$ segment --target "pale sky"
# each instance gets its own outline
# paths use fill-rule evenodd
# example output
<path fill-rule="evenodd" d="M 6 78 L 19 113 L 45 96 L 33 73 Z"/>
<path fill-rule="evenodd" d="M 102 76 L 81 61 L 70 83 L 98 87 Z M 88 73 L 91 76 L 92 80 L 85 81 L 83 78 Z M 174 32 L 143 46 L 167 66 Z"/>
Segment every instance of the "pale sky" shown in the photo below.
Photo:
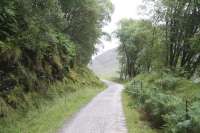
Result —
<path fill-rule="evenodd" d="M 115 10 L 112 16 L 112 20 L 110 24 L 105 27 L 104 26 L 104 31 L 111 33 L 116 30 L 117 26 L 117 23 L 123 18 L 127 18 L 140 19 L 141 17 L 138 10 L 139 6 L 141 5 L 143 0 L 112 0 L 112 2 L 114 6 Z M 113 37 L 111 42 L 103 41 L 103 44 L 97 46 L 99 50 L 98 55 L 101 54 L 106 51 L 113 48 L 117 47 L 119 44 L 118 40 L 114 38 Z"/>

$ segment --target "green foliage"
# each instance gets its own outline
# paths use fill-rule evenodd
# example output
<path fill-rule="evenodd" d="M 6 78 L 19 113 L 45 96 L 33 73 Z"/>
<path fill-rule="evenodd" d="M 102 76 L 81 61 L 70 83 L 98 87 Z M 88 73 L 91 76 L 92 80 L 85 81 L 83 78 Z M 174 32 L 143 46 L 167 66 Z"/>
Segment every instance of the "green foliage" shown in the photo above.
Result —
<path fill-rule="evenodd" d="M 194 133 L 198 133 L 200 129 L 200 122 L 199 114 L 200 112 L 199 107 L 199 101 L 195 101 L 197 102 L 193 102 L 189 110 L 188 117 L 188 119 L 186 119 L 186 114 L 184 109 L 183 111 L 184 106 L 181 107 L 183 108 L 178 108 L 174 111 L 165 116 L 164 117 L 165 121 L 167 122 L 164 129 L 165 129 L 166 132 L 173 133 L 183 133 L 187 131 L 188 132 Z"/>
<path fill-rule="evenodd" d="M 145 118 L 144 118 L 143 114 L 139 113 L 142 111 L 140 110 L 138 110 L 137 107 L 136 102 L 133 102 L 133 100 L 131 96 L 124 91 L 122 95 L 122 98 L 124 110 L 126 118 L 126 123 L 128 130 L 129 133 L 157 133 L 157 130 L 153 129 L 148 122 L 144 121 Z"/>
<path fill-rule="evenodd" d="M 29 108 L 35 107 L 39 108 L 38 101 L 43 100 L 47 97 L 52 85 L 57 82 L 65 80 L 66 77 L 70 78 L 71 71 L 79 71 L 75 68 L 81 66 L 86 66 L 95 50 L 95 45 L 99 37 L 103 34 L 101 28 L 109 21 L 112 10 L 112 3 L 108 0 L 78 0 L 74 1 L 70 0 L 10 0 L 12 1 L 2 0 L 0 3 L 1 8 L 0 9 L 0 97 L 2 106 L 5 106 L 1 111 L 2 116 L 7 113 L 3 111 L 7 107 L 16 110 L 20 109 L 25 112 Z M 80 79 L 78 79 L 73 82 L 76 82 Z"/>
<path fill-rule="evenodd" d="M 159 89 L 155 88 L 149 89 L 151 88 L 148 88 L 143 90 L 142 91 L 140 87 L 135 87 L 134 89 L 132 85 L 130 86 L 129 84 L 128 88 L 129 92 L 133 93 L 134 97 L 136 97 L 137 98 L 139 103 L 148 115 L 148 121 L 149 119 L 152 123 L 154 127 L 158 127 L 158 128 L 163 126 L 165 122 L 164 123 L 162 115 L 163 116 L 172 111 L 180 104 L 180 100 L 173 96 L 165 94 L 159 92 Z"/>
<path fill-rule="evenodd" d="M 200 126 L 199 111 L 199 99 L 200 99 L 199 95 L 192 95 L 188 94 L 187 90 L 193 91 L 196 93 L 196 89 L 189 89 L 197 87 L 195 83 L 190 83 L 186 80 L 181 78 L 175 77 L 173 75 L 164 73 L 165 74 L 158 74 L 153 73 L 153 75 L 140 75 L 136 77 L 136 81 L 130 83 L 127 87 L 127 92 L 136 99 L 139 106 L 141 108 L 147 113 L 147 119 L 151 122 L 153 126 L 157 128 L 161 128 L 163 132 L 170 133 L 183 133 L 185 132 L 198 133 Z M 141 88 L 139 80 L 144 80 L 143 88 Z M 185 84 L 182 84 L 182 82 L 187 82 L 188 86 L 181 90 Z M 171 77 L 175 82 L 169 80 Z M 164 85 L 159 84 L 164 82 Z M 188 102 L 186 105 L 186 98 Z M 188 111 L 186 113 L 186 106 Z M 161 75 L 164 76 L 160 79 Z M 172 87 L 172 89 L 167 87 Z"/>
<path fill-rule="evenodd" d="M 0 2 L 1 9 L 0 10 L 0 25 L 1 23 L 0 27 L 1 31 L 0 29 L 0 40 L 5 40 L 9 35 L 9 37 L 15 35 L 18 30 L 17 25 L 16 14 L 14 10 L 14 2 L 16 1 L 8 2 L 5 0 L 4 0 Z"/>
<path fill-rule="evenodd" d="M 177 86 L 180 79 L 176 77 L 174 77 L 174 76 L 170 74 L 164 74 L 166 73 L 162 74 L 161 73 L 161 78 L 158 79 L 154 81 L 156 86 L 160 87 L 166 91 L 167 90 L 175 90 Z"/>
<path fill-rule="evenodd" d="M 153 66 L 152 65 L 157 61 L 153 59 L 158 55 L 159 51 L 157 45 L 156 47 L 156 43 L 159 43 L 158 37 L 156 37 L 156 31 L 158 31 L 158 28 L 153 26 L 152 22 L 147 20 L 129 20 L 123 19 L 125 20 L 121 20 L 119 28 L 116 32 L 117 36 L 119 39 L 121 43 L 119 49 L 119 55 L 121 66 L 121 78 L 125 79 L 135 77 L 138 73 L 151 71 Z"/>
<path fill-rule="evenodd" d="M 76 57 L 78 61 L 78 63 L 84 64 L 88 64 L 91 58 L 92 54 L 94 54 L 95 50 L 95 45 L 93 45 L 100 41 L 99 40 L 98 38 L 103 34 L 102 29 L 101 31 L 102 26 L 109 22 L 110 18 L 110 14 L 111 14 L 113 9 L 110 0 L 77 0 L 73 1 L 65 0 L 61 1 L 62 5 L 61 5 L 65 13 L 65 17 L 68 21 L 68 25 L 65 27 L 64 32 L 68 34 L 76 44 L 77 57 L 76 55 Z"/>
<path fill-rule="evenodd" d="M 168 58 L 167 62 L 171 68 L 176 68 L 180 67 L 187 73 L 186 75 L 187 77 L 191 77 L 196 71 L 196 70 L 199 65 L 199 60 L 200 60 L 198 56 L 199 54 L 199 47 L 195 44 L 199 32 L 197 29 L 199 28 L 199 12 L 196 11 L 199 10 L 199 1 L 187 1 L 183 0 L 177 1 L 164 1 L 166 0 L 160 2 L 163 2 L 163 6 L 168 9 L 168 11 L 165 11 L 166 15 L 165 16 L 167 23 L 166 25 L 167 29 L 166 33 L 168 33 L 167 37 L 166 35 L 166 40 L 168 40 L 167 48 L 168 52 Z M 175 12 L 170 12 L 169 10 L 175 10 L 173 11 Z M 179 36 L 175 38 L 174 37 L 175 35 Z M 181 34 L 178 32 L 181 31 Z"/>
<path fill-rule="evenodd" d="M 198 73 L 200 62 L 200 53 L 199 40 L 200 16 L 199 9 L 200 1 L 193 0 L 189 1 L 185 0 L 145 0 L 145 6 L 150 9 L 151 18 L 146 20 L 121 20 L 119 27 L 117 31 L 117 36 L 121 42 L 120 49 L 121 52 L 120 55 L 122 61 L 121 64 L 121 70 L 122 76 L 127 74 L 126 78 L 131 78 L 135 76 L 139 73 L 155 71 L 167 69 L 187 78 L 190 78 Z M 132 71 L 129 69 L 133 69 Z"/>
<path fill-rule="evenodd" d="M 199 115 L 199 94 L 199 83 L 194 83 L 191 79 L 195 79 L 199 77 L 200 59 L 199 39 L 200 17 L 200 0 L 146 0 L 145 6 L 149 6 L 152 17 L 146 20 L 121 20 L 117 32 L 117 36 L 120 41 L 119 53 L 121 64 L 121 79 L 131 79 L 135 77 L 135 80 L 143 80 L 143 88 L 133 86 L 133 84 L 128 86 L 128 92 L 138 100 L 138 102 L 147 113 L 149 118 L 155 127 L 163 128 L 166 133 L 184 133 L 188 132 L 195 133 L 199 132 Z M 186 100 L 190 101 L 186 111 Z"/>
<path fill-rule="evenodd" d="M 1 133 L 36 133 L 34 132 L 41 133 L 47 133 L 58 132 L 58 131 L 65 121 L 69 118 L 76 112 L 84 105 L 88 103 L 93 97 L 105 88 L 104 84 L 87 68 L 80 68 L 76 71 L 70 71 L 70 74 L 62 81 L 58 81 L 49 87 L 48 92 L 47 90 L 46 95 L 42 95 L 35 92 L 31 92 L 27 93 L 23 96 L 23 102 L 26 106 L 26 108 L 19 108 L 14 110 L 3 101 L 5 99 L 0 99 L 0 115 L 3 116 L 2 112 L 7 116 L 0 119 L 0 129 Z M 21 88 L 16 88 L 12 93 L 13 101 L 16 97 L 19 101 L 20 100 L 20 98 L 15 95 L 22 95 L 20 89 Z M 23 104 L 19 102 L 20 106 Z M 68 77 L 74 77 L 73 78 Z"/>

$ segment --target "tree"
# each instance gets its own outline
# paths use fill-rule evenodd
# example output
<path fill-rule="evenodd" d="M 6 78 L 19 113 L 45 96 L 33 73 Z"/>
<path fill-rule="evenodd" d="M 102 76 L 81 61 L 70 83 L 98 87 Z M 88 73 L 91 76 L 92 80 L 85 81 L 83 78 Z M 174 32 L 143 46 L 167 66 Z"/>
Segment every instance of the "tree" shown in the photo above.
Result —
<path fill-rule="evenodd" d="M 151 22 L 150 21 L 142 20 L 136 21 L 138 20 L 129 20 L 125 19 L 120 22 L 119 28 L 116 33 L 121 43 L 119 48 L 121 67 L 121 76 L 125 78 L 131 78 L 137 75 L 138 73 L 143 72 L 149 72 L 151 69 L 151 64 L 153 60 L 153 55 L 152 50 L 154 46 L 154 40 L 152 32 L 153 30 L 153 26 Z"/>
<path fill-rule="evenodd" d="M 65 13 L 65 17 L 67 20 L 68 24 L 66 28 L 64 29 L 65 33 L 69 34 L 73 41 L 75 41 L 77 45 L 77 50 L 76 48 L 77 54 L 77 61 L 81 64 L 88 64 L 91 58 L 95 51 L 95 44 L 99 41 L 99 37 L 103 34 L 102 32 L 102 28 L 110 19 L 110 14 L 112 13 L 113 9 L 111 2 L 107 0 L 95 0 L 97 1 L 91 0 L 80 0 L 72 1 L 69 3 L 65 0 L 62 1 L 62 6 Z M 71 5 L 70 7 L 68 6 Z"/>
<path fill-rule="evenodd" d="M 159 15 L 158 12 L 164 14 L 160 16 L 162 17 L 162 19 L 165 23 L 165 31 L 164 31 L 166 35 L 165 37 L 166 53 L 166 64 L 170 69 L 174 71 L 178 69 L 182 71 L 185 76 L 190 77 L 195 73 L 200 63 L 200 57 L 199 48 L 195 43 L 199 35 L 200 17 L 200 1 L 196 0 L 189 0 L 191 1 L 185 0 L 161 0 L 161 4 L 158 6 L 162 6 L 164 10 L 159 10 L 156 15 Z M 160 9 L 162 8 L 157 8 Z"/>
<path fill-rule="evenodd" d="M 23 100 L 23 96 L 25 93 L 34 92 L 44 94 L 48 92 L 49 85 L 56 82 L 64 79 L 64 77 L 68 76 L 70 69 L 75 69 L 74 66 L 79 66 L 81 65 L 86 66 L 95 50 L 95 45 L 102 33 L 102 27 L 109 21 L 112 10 L 112 3 L 108 0 L 8 0 L 1 0 L 0 3 L 1 8 L 0 9 L 0 99 L 3 98 L 7 103 L 13 107 L 16 107 L 16 101 L 9 100 L 9 95 L 16 90 L 20 90 L 20 96 Z"/>

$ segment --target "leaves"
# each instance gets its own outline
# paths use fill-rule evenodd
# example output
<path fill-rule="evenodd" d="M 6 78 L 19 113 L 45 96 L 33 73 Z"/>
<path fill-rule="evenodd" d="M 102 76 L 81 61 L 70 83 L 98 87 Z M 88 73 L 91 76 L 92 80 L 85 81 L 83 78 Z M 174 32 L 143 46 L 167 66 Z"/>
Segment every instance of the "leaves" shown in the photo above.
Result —
<path fill-rule="evenodd" d="M 152 34 L 154 27 L 153 27 L 151 22 L 150 21 L 140 20 L 125 20 L 121 20 L 121 21 L 119 25 L 120 28 L 116 31 L 117 36 L 119 39 L 121 43 L 119 48 L 120 54 L 119 53 L 122 68 L 121 69 L 121 75 L 124 75 L 124 78 L 127 77 L 131 78 L 135 76 L 139 73 L 142 72 L 146 72 L 150 71 L 151 64 L 154 56 L 153 49 L 154 51 L 152 41 L 156 42 L 156 38 Z"/>
<path fill-rule="evenodd" d="M 158 87 L 156 81 L 149 83 L 142 88 L 138 85 L 142 81 L 138 81 L 136 80 L 132 82 L 126 87 L 128 93 L 134 97 L 134 102 L 136 99 L 136 101 L 139 105 L 138 107 L 143 109 L 146 112 L 148 120 L 157 128 L 161 129 L 163 132 L 168 133 L 182 133 L 186 131 L 187 130 L 192 133 L 198 133 L 200 128 L 200 106 L 198 97 L 191 101 L 187 108 L 188 111 L 186 113 L 186 104 L 184 98 L 173 92 L 177 92 L 178 91 L 163 88 L 151 88 L 157 86 Z M 184 79 L 178 78 L 178 80 L 182 80 Z M 176 89 L 180 89 L 177 85 Z M 168 77 L 171 75 L 164 75 Z M 154 75 L 154 79 L 156 79 L 155 77 Z M 176 77 L 171 77 L 174 78 Z"/>
<path fill-rule="evenodd" d="M 109 21 L 112 5 L 109 0 L 9 0 L 1 0 L 0 3 L 0 68 L 0 94 L 0 98 L 4 99 L 4 101 L 8 103 L 10 107 L 16 108 L 18 107 L 22 108 L 26 104 L 23 98 L 24 98 L 27 93 L 44 95 L 48 92 L 49 86 L 57 81 L 62 81 L 64 77 L 68 76 L 71 69 L 78 65 L 87 65 L 95 51 L 95 45 L 102 33 L 102 27 Z"/>

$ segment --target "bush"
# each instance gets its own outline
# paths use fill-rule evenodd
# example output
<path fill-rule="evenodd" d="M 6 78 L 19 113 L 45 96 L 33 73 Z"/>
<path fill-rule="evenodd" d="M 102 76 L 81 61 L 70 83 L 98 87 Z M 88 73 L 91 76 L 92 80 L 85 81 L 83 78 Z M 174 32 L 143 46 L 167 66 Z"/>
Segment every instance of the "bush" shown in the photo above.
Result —
<path fill-rule="evenodd" d="M 166 120 L 165 131 L 168 133 L 186 133 L 186 131 L 192 133 L 199 133 L 200 129 L 200 103 L 196 101 L 191 104 L 191 109 L 190 107 L 187 115 L 183 105 L 181 108 L 177 108 L 172 112 L 165 116 L 164 115 L 165 122 Z"/>
<path fill-rule="evenodd" d="M 161 76 L 162 77 L 156 80 L 155 81 L 154 83 L 159 87 L 162 89 L 167 90 L 175 90 L 177 85 L 178 85 L 179 78 L 177 78 L 173 76 L 168 74 L 165 74 Z"/>
<path fill-rule="evenodd" d="M 180 105 L 180 100 L 173 96 L 160 93 L 154 93 L 150 98 L 145 101 L 144 106 L 144 110 L 148 113 L 149 117 L 149 120 L 152 121 L 154 127 L 158 127 L 158 128 L 162 127 L 165 123 L 163 116 L 169 113 L 170 112 L 174 111 L 178 105 L 179 103 Z"/>
<path fill-rule="evenodd" d="M 157 128 L 163 128 L 164 132 L 169 133 L 182 133 L 186 132 L 186 130 L 191 133 L 198 133 L 200 130 L 200 107 L 199 98 L 198 97 L 193 100 L 188 108 L 187 118 L 186 115 L 186 105 L 183 99 L 183 98 L 165 93 L 166 92 L 159 88 L 147 88 L 149 87 L 141 88 L 139 84 L 140 84 L 139 81 L 133 81 L 127 85 L 127 92 L 135 98 L 140 108 L 141 107 L 147 114 L 148 120 L 151 121 L 152 125 L 153 126 Z M 176 81 L 180 79 L 175 79 L 174 78 L 175 82 L 170 79 L 172 82 L 168 84 L 167 84 L 169 88 L 169 85 L 176 86 Z M 165 78 L 165 81 L 169 80 L 170 76 Z"/>
<path fill-rule="evenodd" d="M 128 92 L 135 97 L 140 105 L 145 111 L 148 115 L 148 119 L 153 122 L 152 123 L 154 127 L 162 127 L 165 123 L 164 119 L 163 121 L 163 116 L 167 114 L 168 112 L 172 112 L 180 102 L 180 98 L 179 100 L 177 97 L 161 93 L 158 88 L 147 88 L 140 90 L 142 89 L 138 87 L 134 87 L 129 84 L 127 88 L 129 90 Z"/>

